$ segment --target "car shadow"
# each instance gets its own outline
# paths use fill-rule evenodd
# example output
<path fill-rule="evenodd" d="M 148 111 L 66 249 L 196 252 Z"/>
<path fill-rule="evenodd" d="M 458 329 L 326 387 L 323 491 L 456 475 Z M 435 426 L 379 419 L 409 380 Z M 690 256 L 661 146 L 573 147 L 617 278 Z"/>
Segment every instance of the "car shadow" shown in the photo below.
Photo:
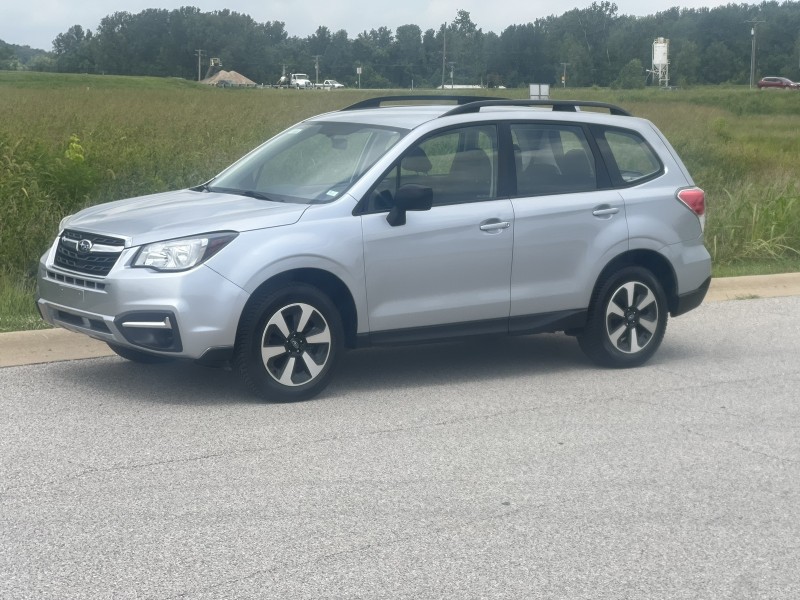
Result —
<path fill-rule="evenodd" d="M 472 384 L 545 372 L 550 373 L 584 368 L 588 364 L 573 338 L 563 335 L 538 335 L 534 336 L 495 336 L 479 337 L 457 342 L 445 342 L 408 346 L 370 348 L 348 352 L 342 361 L 338 374 L 326 394 L 334 395 L 377 390 L 384 388 L 413 388 L 424 386 Z"/>
<path fill-rule="evenodd" d="M 235 372 L 228 369 L 219 369 L 204 367 L 189 361 L 177 361 L 160 364 L 140 364 L 114 356 L 59 363 L 58 377 L 63 379 L 68 386 L 90 395 L 95 392 L 109 398 L 120 397 L 144 403 L 179 405 L 216 405 L 250 403 L 258 403 L 259 399 L 251 394 Z"/>
<path fill-rule="evenodd" d="M 589 365 L 573 338 L 558 333 L 533 336 L 497 336 L 474 338 L 463 341 L 360 349 L 347 352 L 342 356 L 338 370 L 330 386 L 314 401 L 337 398 L 356 393 L 371 393 L 386 389 L 406 389 L 428 386 L 484 384 L 488 381 L 540 373 L 555 373 L 585 369 Z M 235 370 L 209 368 L 186 361 L 152 365 L 139 364 L 115 357 L 60 363 L 58 375 L 86 393 L 96 390 L 106 395 L 127 395 L 138 401 L 175 405 L 253 404 L 266 402 L 250 393 Z"/>

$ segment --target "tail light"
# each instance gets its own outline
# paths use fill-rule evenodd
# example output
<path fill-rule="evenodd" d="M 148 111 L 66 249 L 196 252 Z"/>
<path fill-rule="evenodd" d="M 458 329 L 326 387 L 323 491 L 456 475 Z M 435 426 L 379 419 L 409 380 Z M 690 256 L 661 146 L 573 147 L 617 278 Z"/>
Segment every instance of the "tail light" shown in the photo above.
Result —
<path fill-rule="evenodd" d="M 702 189 L 694 187 L 695 188 L 687 188 L 680 190 L 677 194 L 677 198 L 693 212 L 698 216 L 702 228 L 704 228 L 705 220 L 705 194 Z"/>

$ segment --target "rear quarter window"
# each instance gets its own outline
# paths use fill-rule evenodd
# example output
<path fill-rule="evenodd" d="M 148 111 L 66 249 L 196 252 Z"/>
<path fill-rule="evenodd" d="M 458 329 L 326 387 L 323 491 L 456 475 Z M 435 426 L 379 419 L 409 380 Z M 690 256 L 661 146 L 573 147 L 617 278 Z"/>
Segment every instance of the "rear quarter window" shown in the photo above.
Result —
<path fill-rule="evenodd" d="M 633 184 L 654 177 L 662 171 L 662 164 L 655 152 L 643 138 L 635 132 L 611 129 L 603 131 L 603 136 L 618 171 L 623 184 Z"/>

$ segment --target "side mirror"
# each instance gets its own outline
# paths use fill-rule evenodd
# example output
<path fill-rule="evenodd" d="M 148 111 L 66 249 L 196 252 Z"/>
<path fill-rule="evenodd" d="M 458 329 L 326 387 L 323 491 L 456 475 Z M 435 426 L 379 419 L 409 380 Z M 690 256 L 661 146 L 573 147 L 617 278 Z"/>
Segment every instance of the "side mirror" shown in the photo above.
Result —
<path fill-rule="evenodd" d="M 406 224 L 406 211 L 425 211 L 431 209 L 433 202 L 433 195 L 432 188 L 425 186 L 414 184 L 408 184 L 399 188 L 394 198 L 394 205 L 390 211 L 386 218 L 388 223 L 394 227 Z"/>

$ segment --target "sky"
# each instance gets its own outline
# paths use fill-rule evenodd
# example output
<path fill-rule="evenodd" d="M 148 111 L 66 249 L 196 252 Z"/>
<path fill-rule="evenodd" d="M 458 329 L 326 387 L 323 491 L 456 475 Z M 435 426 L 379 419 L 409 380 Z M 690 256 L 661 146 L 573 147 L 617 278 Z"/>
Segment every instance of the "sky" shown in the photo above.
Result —
<path fill-rule="evenodd" d="M 352 40 L 361 32 L 385 26 L 394 31 L 399 25 L 416 24 L 424 31 L 454 21 L 458 10 L 469 11 L 472 22 L 485 32 L 501 33 L 509 25 L 526 23 L 551 15 L 560 15 L 574 8 L 586 8 L 593 0 L 568 0 L 556 3 L 550 0 L 404 0 L 379 3 L 347 0 L 76 0 L 0 0 L 0 39 L 8 43 L 51 51 L 54 38 L 74 25 L 95 31 L 103 17 L 118 12 L 138 13 L 147 8 L 172 10 L 181 6 L 194 6 L 205 12 L 225 9 L 250 15 L 257 22 L 282 21 L 289 36 L 304 38 L 314 33 L 319 26 L 326 26 L 333 32 L 344 29 Z M 729 0 L 617 0 L 618 14 L 642 16 L 653 14 L 677 6 L 684 8 L 712 7 L 726 4 Z"/>

